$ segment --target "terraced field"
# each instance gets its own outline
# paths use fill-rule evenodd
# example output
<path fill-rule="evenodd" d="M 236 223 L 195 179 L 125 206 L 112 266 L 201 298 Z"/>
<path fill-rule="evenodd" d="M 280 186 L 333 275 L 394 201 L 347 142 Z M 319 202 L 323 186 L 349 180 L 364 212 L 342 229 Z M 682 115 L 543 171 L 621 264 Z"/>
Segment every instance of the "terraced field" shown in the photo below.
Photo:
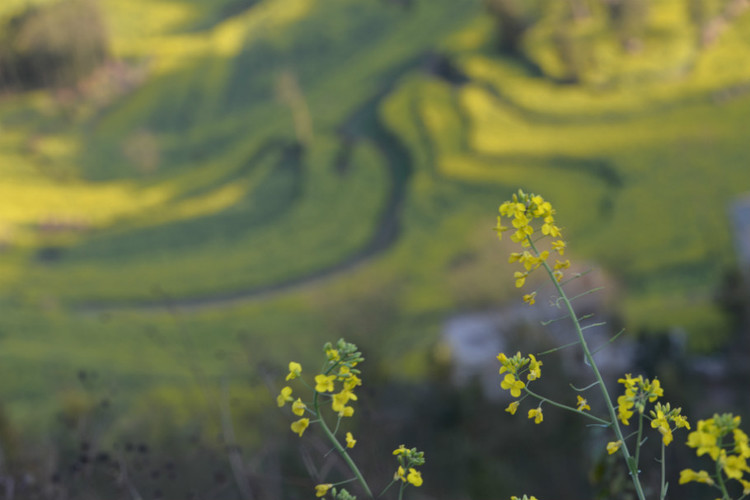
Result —
<path fill-rule="evenodd" d="M 217 391 L 221 378 L 237 381 L 233 388 L 260 415 L 268 399 L 262 376 L 290 359 L 309 360 L 321 342 L 344 334 L 373 351 L 383 373 L 406 378 L 423 376 L 443 321 L 456 310 L 491 308 L 516 296 L 492 228 L 497 205 L 519 186 L 542 193 L 556 205 L 575 261 L 603 267 L 621 292 L 621 316 L 631 331 L 685 328 L 695 349 L 714 348 L 728 333 L 728 320 L 712 299 L 725 273 L 733 269 L 734 253 L 727 208 L 733 198 L 749 190 L 745 121 L 750 111 L 750 17 L 740 18 L 711 48 L 698 50 L 681 37 L 668 49 L 670 64 L 654 74 L 653 50 L 637 54 L 611 87 L 561 85 L 532 72 L 527 66 L 491 53 L 492 31 L 478 0 L 418 2 L 406 10 L 386 3 L 339 0 L 279 0 L 255 2 L 127 1 L 101 1 L 112 32 L 112 49 L 118 60 L 76 91 L 5 96 L 0 101 L 0 237 L 3 249 L 0 258 L 0 386 L 11 416 L 31 427 L 45 425 L 49 414 L 74 395 L 85 399 L 115 394 L 128 413 L 120 427 L 136 426 L 154 400 L 175 405 L 214 405 L 190 392 L 196 381 L 208 392 Z M 96 393 L 82 391 L 76 374 L 82 370 L 104 379 Z M 109 82 L 101 94 L 94 93 L 96 77 Z M 679 2 L 662 2 L 659 8 L 671 13 Z"/>

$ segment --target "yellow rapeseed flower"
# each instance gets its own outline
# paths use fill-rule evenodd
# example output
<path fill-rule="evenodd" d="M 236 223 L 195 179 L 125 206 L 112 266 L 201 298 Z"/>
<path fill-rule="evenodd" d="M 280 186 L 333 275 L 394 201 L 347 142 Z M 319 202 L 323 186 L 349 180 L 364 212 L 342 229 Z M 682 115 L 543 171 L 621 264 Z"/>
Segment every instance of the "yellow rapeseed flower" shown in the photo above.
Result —
<path fill-rule="evenodd" d="M 306 408 L 306 405 L 302 402 L 300 398 L 296 398 L 298 399 L 292 404 L 292 411 L 295 415 L 299 416 L 303 415 Z"/>
<path fill-rule="evenodd" d="M 750 446 L 748 446 L 748 437 L 742 430 L 738 429 L 734 429 L 733 434 L 735 445 L 734 452 L 739 455 L 745 458 L 750 458 Z"/>
<path fill-rule="evenodd" d="M 527 378 L 528 381 L 532 381 L 541 378 L 541 371 L 540 367 L 543 365 L 543 361 L 538 361 L 533 354 L 529 354 L 529 360 L 530 358 L 529 367 L 529 372 Z"/>
<path fill-rule="evenodd" d="M 503 365 L 500 370 L 500 374 L 507 370 L 509 368 L 505 365 L 508 364 L 508 360 L 507 355 L 506 355 L 502 352 L 497 355 L 497 358 L 501 363 Z"/>
<path fill-rule="evenodd" d="M 570 261 L 566 260 L 562 262 L 558 260 L 557 259 L 553 269 L 557 270 L 566 269 L 570 267 Z"/>
<path fill-rule="evenodd" d="M 613 454 L 617 452 L 620 448 L 622 444 L 622 440 L 617 440 L 619 441 L 609 442 L 606 447 L 608 454 Z"/>
<path fill-rule="evenodd" d="M 315 486 L 316 492 L 316 497 L 324 497 L 327 493 L 332 486 L 333 488 L 333 484 L 329 483 L 325 484 L 319 484 Z"/>
<path fill-rule="evenodd" d="M 293 432 L 297 433 L 301 437 L 306 429 L 309 425 L 309 418 L 302 418 L 292 423 L 290 427 Z"/>
<path fill-rule="evenodd" d="M 537 260 L 530 252 L 524 251 L 518 259 L 518 262 L 522 264 L 527 271 L 531 270 L 534 266 Z"/>
<path fill-rule="evenodd" d="M 744 472 L 750 472 L 750 468 L 743 457 L 735 455 L 728 455 L 725 450 L 721 449 L 718 462 L 722 468 L 727 477 L 738 480 L 743 477 Z"/>
<path fill-rule="evenodd" d="M 346 443 L 348 448 L 353 448 L 356 444 L 357 441 L 354 438 L 351 432 L 347 432 L 346 435 Z"/>
<path fill-rule="evenodd" d="M 302 369 L 301 363 L 293 362 L 289 362 L 289 372 L 286 377 L 286 381 L 292 380 L 300 376 Z"/>
<path fill-rule="evenodd" d="M 416 487 L 422 486 L 423 482 L 420 472 L 413 468 L 409 468 L 409 471 L 406 480 L 410 483 Z"/>
<path fill-rule="evenodd" d="M 508 230 L 509 228 L 505 226 L 502 225 L 502 219 L 499 215 L 497 218 L 497 225 L 494 229 L 497 233 L 498 238 L 502 240 L 502 233 Z"/>
<path fill-rule="evenodd" d="M 588 403 L 586 399 L 579 395 L 577 395 L 577 410 L 582 411 L 587 410 L 591 410 L 591 408 Z"/>
<path fill-rule="evenodd" d="M 528 225 L 520 227 L 511 237 L 511 240 L 516 243 L 521 243 L 525 247 L 529 247 L 529 243 L 527 237 L 533 235 L 533 228 Z"/>
<path fill-rule="evenodd" d="M 393 451 L 393 455 L 397 455 L 395 456 L 402 455 L 408 453 L 409 450 L 405 448 L 405 447 L 402 443 L 398 448 Z"/>
<path fill-rule="evenodd" d="M 524 215 L 517 215 L 512 222 L 513 227 L 519 230 L 526 230 L 524 229 L 530 225 L 531 219 L 530 219 Z"/>
<path fill-rule="evenodd" d="M 341 417 L 349 417 L 353 416 L 354 412 L 354 408 L 350 406 L 345 406 L 337 414 Z"/>
<path fill-rule="evenodd" d="M 520 402 L 518 401 L 514 401 L 509 404 L 509 406 L 504 410 L 512 415 L 514 415 L 515 414 L 520 404 Z"/>
<path fill-rule="evenodd" d="M 707 471 L 703 470 L 698 471 L 694 471 L 691 469 L 683 469 L 680 474 L 679 484 L 685 484 L 689 482 L 696 482 L 711 485 L 715 484 Z"/>
<path fill-rule="evenodd" d="M 677 428 L 685 428 L 689 430 L 690 429 L 690 425 L 686 418 L 687 417 L 685 417 L 681 415 L 676 415 L 672 418 L 675 423 Z"/>
<path fill-rule="evenodd" d="M 635 386 L 635 384 L 641 381 L 642 381 L 642 376 L 638 375 L 640 376 L 633 378 L 630 373 L 627 373 L 624 378 L 619 378 L 617 382 L 623 384 L 627 387 L 631 387 Z"/>
<path fill-rule="evenodd" d="M 531 305 L 535 304 L 535 300 L 537 293 L 538 292 L 533 292 L 529 294 L 525 294 L 523 297 L 523 301 Z"/>
<path fill-rule="evenodd" d="M 747 481 L 743 479 L 739 479 L 739 482 L 742 484 L 743 488 L 743 495 L 747 495 L 750 494 L 750 481 Z"/>
<path fill-rule="evenodd" d="M 657 429 L 662 435 L 663 443 L 666 447 L 668 445 L 673 441 L 673 437 L 670 425 L 662 409 L 658 409 L 656 412 L 656 418 L 652 419 L 651 423 L 651 427 Z"/>
<path fill-rule="evenodd" d="M 699 456 L 708 453 L 713 460 L 717 460 L 720 452 L 719 441 L 719 429 L 714 423 L 713 419 L 703 420 L 698 422 L 697 430 L 689 434 L 687 445 L 693 448 L 697 448 L 696 453 Z"/>
<path fill-rule="evenodd" d="M 516 271 L 514 274 L 515 281 L 515 285 L 518 289 L 524 285 L 526 277 L 527 277 L 529 273 Z"/>
<path fill-rule="evenodd" d="M 632 410 L 634 403 L 628 399 L 626 395 L 622 395 L 618 397 L 618 417 L 624 425 L 629 425 L 629 420 L 634 413 Z"/>
<path fill-rule="evenodd" d="M 558 238 L 562 236 L 561 230 L 557 226 L 552 223 L 545 223 L 542 227 L 542 232 L 544 235 L 548 235 L 552 237 Z"/>
<path fill-rule="evenodd" d="M 322 393 L 325 392 L 334 392 L 334 380 L 336 379 L 336 375 L 326 375 L 320 374 L 315 377 L 316 386 L 315 390 Z"/>
<path fill-rule="evenodd" d="M 516 201 L 513 202 L 507 201 L 500 205 L 499 209 L 499 213 L 503 216 L 510 217 L 519 217 L 523 216 L 526 208 L 524 204 Z M 513 195 L 515 199 L 517 195 Z"/>
<path fill-rule="evenodd" d="M 406 481 L 405 472 L 403 466 L 399 466 L 397 470 L 394 474 L 393 480 L 400 480 L 404 482 Z"/>
<path fill-rule="evenodd" d="M 664 391 L 660 384 L 660 381 L 656 377 L 651 381 L 648 379 L 645 380 L 643 391 L 650 393 L 649 398 L 649 402 L 655 402 L 658 398 L 663 396 Z"/>
<path fill-rule="evenodd" d="M 530 419 L 534 418 L 534 423 L 537 424 L 541 423 L 543 420 L 543 415 L 541 407 L 537 407 L 539 408 L 529 410 L 528 414 L 528 418 Z"/>
<path fill-rule="evenodd" d="M 515 375 L 507 373 L 501 383 L 501 388 L 509 391 L 513 397 L 519 397 L 522 390 L 525 386 L 524 382 L 516 379 Z"/>
<path fill-rule="evenodd" d="M 344 379 L 343 385 L 345 390 L 352 391 L 356 387 L 362 385 L 362 380 L 354 374 L 349 374 L 349 376 Z"/>
<path fill-rule="evenodd" d="M 349 401 L 350 400 L 357 400 L 357 397 L 352 391 L 344 389 L 338 393 L 333 395 L 332 400 L 332 409 L 336 412 L 341 412 Z"/>
<path fill-rule="evenodd" d="M 291 387 L 285 386 L 277 397 L 277 403 L 279 407 L 283 407 L 287 401 L 288 402 L 293 401 L 293 398 L 291 397 L 292 391 Z"/>

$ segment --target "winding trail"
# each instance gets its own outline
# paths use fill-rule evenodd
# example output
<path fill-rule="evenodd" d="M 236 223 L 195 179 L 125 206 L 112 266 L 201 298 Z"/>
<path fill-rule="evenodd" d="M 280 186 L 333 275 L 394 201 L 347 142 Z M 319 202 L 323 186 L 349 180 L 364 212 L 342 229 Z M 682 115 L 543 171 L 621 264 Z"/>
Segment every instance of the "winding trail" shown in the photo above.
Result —
<path fill-rule="evenodd" d="M 391 247 L 399 237 L 401 214 L 405 199 L 409 180 L 413 171 L 412 159 L 408 150 L 391 131 L 382 124 L 376 114 L 381 100 L 392 90 L 389 86 L 354 112 L 339 129 L 342 139 L 342 151 L 334 166 L 344 176 L 347 168 L 348 153 L 360 140 L 370 140 L 383 156 L 391 182 L 390 190 L 378 222 L 367 243 L 356 252 L 336 264 L 272 284 L 223 293 L 214 293 L 190 297 L 172 298 L 162 292 L 162 297 L 148 300 L 89 302 L 71 306 L 82 314 L 97 314 L 120 311 L 147 312 L 160 312 L 177 310 L 188 312 L 228 307 L 253 299 L 265 298 L 301 287 L 320 283 L 356 268 Z"/>

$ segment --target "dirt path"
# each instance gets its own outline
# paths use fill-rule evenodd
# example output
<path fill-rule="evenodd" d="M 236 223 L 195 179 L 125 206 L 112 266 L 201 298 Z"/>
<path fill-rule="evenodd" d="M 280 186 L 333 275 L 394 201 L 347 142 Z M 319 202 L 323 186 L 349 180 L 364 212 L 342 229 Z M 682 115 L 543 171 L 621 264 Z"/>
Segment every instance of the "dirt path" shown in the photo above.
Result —
<path fill-rule="evenodd" d="M 97 303 L 90 302 L 73 307 L 83 314 L 94 314 L 118 311 L 159 312 L 170 310 L 189 312 L 233 306 L 252 299 L 266 298 L 295 289 L 316 285 L 340 275 L 362 265 L 394 244 L 399 236 L 401 213 L 413 167 L 408 149 L 377 119 L 377 109 L 383 97 L 389 93 L 390 88 L 384 90 L 353 113 L 340 129 L 342 140 L 342 153 L 337 160 L 336 168 L 342 176 L 347 174 L 347 150 L 351 150 L 357 142 L 365 139 L 374 144 L 384 157 L 391 183 L 387 199 L 377 225 L 366 244 L 356 252 L 338 263 L 281 282 L 225 293 L 216 293 L 179 298 L 164 297 L 150 300 Z"/>

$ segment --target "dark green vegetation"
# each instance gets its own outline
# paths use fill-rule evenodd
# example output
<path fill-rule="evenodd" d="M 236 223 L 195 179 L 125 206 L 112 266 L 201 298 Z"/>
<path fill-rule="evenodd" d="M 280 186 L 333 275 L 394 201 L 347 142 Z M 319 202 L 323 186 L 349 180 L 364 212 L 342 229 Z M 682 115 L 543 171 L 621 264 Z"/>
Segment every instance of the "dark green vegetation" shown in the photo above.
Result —
<path fill-rule="evenodd" d="M 608 13 L 594 9 L 576 25 L 563 10 L 531 8 L 511 54 L 498 55 L 495 23 L 478 0 L 395 3 L 351 0 L 175 1 L 99 1 L 114 58 L 69 88 L 2 95 L 0 99 L 0 321 L 0 387 L 10 424 L 37 436 L 58 410 L 66 414 L 89 440 L 110 448 L 123 439 L 178 440 L 199 428 L 205 437 L 220 434 L 221 380 L 227 380 L 242 442 L 250 451 L 264 450 L 263 433 L 287 430 L 270 409 L 286 361 L 316 359 L 321 343 L 346 335 L 366 352 L 373 382 L 416 381 L 430 374 L 432 349 L 445 319 L 458 310 L 487 309 L 519 300 L 505 263 L 506 249 L 492 233 L 497 205 L 519 186 L 542 194 L 556 206 L 575 264 L 602 266 L 620 295 L 617 312 L 632 333 L 684 327 L 695 350 L 719 347 L 730 334 L 730 320 L 712 298 L 736 263 L 727 209 L 732 199 L 748 190 L 746 117 L 750 115 L 750 16 L 732 18 L 712 43 L 700 43 L 704 24 L 694 6 L 709 20 L 721 14 L 719 2 L 656 1 L 645 21 L 608 30 Z M 109 417 L 97 413 L 102 399 L 113 401 Z M 11 1 L 0 16 L 11 18 L 18 3 Z"/>
<path fill-rule="evenodd" d="M 65 0 L 43 8 L 32 7 L 14 16 L 7 22 L 0 39 L 0 88 L 8 89 L 37 88 L 73 84 L 103 62 L 108 52 L 106 32 L 101 15 L 95 3 L 89 0 Z"/>

